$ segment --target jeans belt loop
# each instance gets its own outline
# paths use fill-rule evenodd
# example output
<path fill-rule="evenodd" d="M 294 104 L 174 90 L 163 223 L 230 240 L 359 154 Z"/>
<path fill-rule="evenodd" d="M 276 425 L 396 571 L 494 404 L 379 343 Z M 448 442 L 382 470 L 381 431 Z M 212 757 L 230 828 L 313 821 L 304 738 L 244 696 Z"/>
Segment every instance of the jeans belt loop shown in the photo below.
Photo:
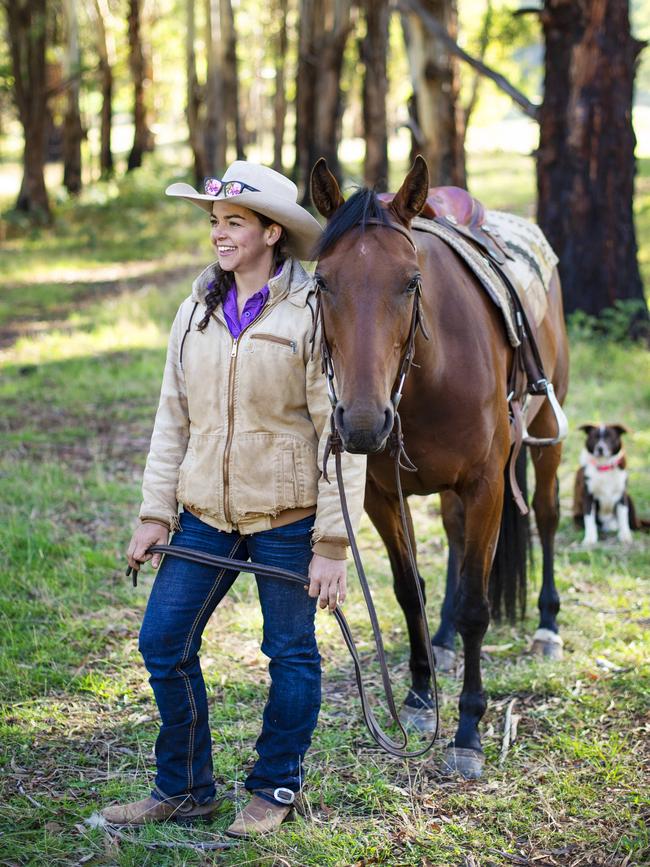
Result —
<path fill-rule="evenodd" d="M 273 798 L 280 803 L 287 806 L 292 805 L 295 801 L 295 793 L 290 789 L 283 787 L 278 787 L 273 792 Z"/>

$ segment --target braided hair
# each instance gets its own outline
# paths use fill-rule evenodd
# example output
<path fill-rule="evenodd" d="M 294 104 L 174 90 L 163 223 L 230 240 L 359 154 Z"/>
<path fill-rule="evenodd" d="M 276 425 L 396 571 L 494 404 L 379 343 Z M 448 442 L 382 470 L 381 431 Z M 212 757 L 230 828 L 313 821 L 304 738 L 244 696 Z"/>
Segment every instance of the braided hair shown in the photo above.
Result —
<path fill-rule="evenodd" d="M 217 268 L 217 276 L 211 283 L 205 298 L 206 312 L 202 320 L 198 323 L 197 330 L 203 332 L 209 323 L 214 311 L 224 300 L 228 292 L 234 284 L 234 273 Z M 282 227 L 281 235 L 273 247 L 273 257 L 271 273 L 275 273 L 282 266 L 289 255 L 287 248 L 287 231 Z M 266 229 L 276 222 L 262 214 L 255 212 L 256 216 Z"/>

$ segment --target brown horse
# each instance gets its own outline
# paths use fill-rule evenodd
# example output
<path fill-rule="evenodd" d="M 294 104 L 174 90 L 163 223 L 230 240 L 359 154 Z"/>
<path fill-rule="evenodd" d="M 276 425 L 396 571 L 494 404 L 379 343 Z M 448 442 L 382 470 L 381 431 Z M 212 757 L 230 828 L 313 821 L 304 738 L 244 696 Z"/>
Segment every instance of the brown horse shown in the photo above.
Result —
<path fill-rule="evenodd" d="M 406 452 L 418 471 L 400 474 L 406 495 L 441 493 L 443 520 L 449 541 L 447 587 L 441 625 L 433 640 L 437 658 L 453 652 L 455 628 L 462 637 L 465 661 L 458 727 L 444 762 L 468 777 L 478 776 L 484 763 L 478 726 L 486 707 L 480 668 L 481 645 L 489 620 L 488 580 L 494 560 L 509 572 L 501 580 L 512 585 L 515 556 L 495 556 L 496 548 L 514 544 L 502 530 L 502 516 L 517 511 L 510 494 L 503 499 L 511 442 L 507 388 L 513 355 L 500 312 L 459 257 L 438 236 L 411 230 L 411 220 L 422 210 L 429 192 L 426 162 L 419 157 L 389 205 L 364 188 L 345 201 L 324 160 L 317 162 L 311 177 L 311 195 L 317 209 L 328 221 L 317 255 L 316 281 L 320 292 L 323 327 L 331 353 L 338 391 L 334 420 L 346 450 L 369 454 L 365 509 L 386 545 L 393 573 L 396 596 L 404 612 L 409 633 L 412 683 L 405 705 L 407 715 L 424 730 L 433 705 L 423 622 L 417 602 L 416 576 L 412 574 L 400 518 L 392 458 L 383 450 L 394 423 L 395 407 L 391 399 L 409 337 L 417 295 L 427 333 L 418 332 L 415 342 L 415 364 L 406 379 L 399 408 Z M 561 445 L 534 449 L 535 486 L 533 505 L 543 550 L 543 584 L 539 599 L 540 621 L 535 648 L 553 656 L 561 644 L 555 619 L 560 606 L 553 575 L 553 543 L 559 515 L 556 474 L 560 460 Z M 536 334 L 544 368 L 562 402 L 568 381 L 568 350 L 558 272 L 553 273 L 546 316 Z M 553 437 L 556 427 L 554 414 L 544 398 L 531 398 L 526 422 L 530 436 Z M 517 533 L 515 540 L 525 560 L 526 552 Z"/>

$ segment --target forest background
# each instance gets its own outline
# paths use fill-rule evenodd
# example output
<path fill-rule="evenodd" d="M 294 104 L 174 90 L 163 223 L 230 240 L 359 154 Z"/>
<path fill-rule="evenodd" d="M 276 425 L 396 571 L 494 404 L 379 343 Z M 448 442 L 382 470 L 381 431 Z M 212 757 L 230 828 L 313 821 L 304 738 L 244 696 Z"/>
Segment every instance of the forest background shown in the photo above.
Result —
<path fill-rule="evenodd" d="M 213 722 L 216 774 L 231 798 L 206 832 L 165 827 L 121 840 L 85 823 L 103 804 L 147 794 L 157 715 L 137 650 L 137 633 L 152 574 L 134 591 L 124 578 L 123 555 L 138 506 L 140 480 L 155 410 L 169 324 L 192 279 L 211 256 L 203 212 L 162 195 L 168 182 L 196 179 L 196 157 L 188 132 L 188 2 L 111 0 L 83 3 L 3 0 L 4 26 L 11 11 L 46 9 L 47 84 L 39 112 L 30 98 L 23 120 L 43 123 L 47 206 L 15 208 L 23 181 L 25 137 L 16 106 L 10 37 L 0 43 L 0 405 L 0 859 L 4 864 L 143 864 L 370 865 L 527 865 L 632 867 L 650 859 L 648 822 L 650 603 L 647 590 L 650 543 L 643 533 L 626 549 L 608 538 L 586 551 L 571 521 L 572 481 L 581 445 L 577 424 L 600 419 L 627 423 L 629 484 L 641 515 L 650 516 L 650 355 L 647 350 L 643 290 L 650 282 L 650 52 L 619 51 L 636 74 L 633 113 L 619 96 L 623 124 L 597 154 L 612 160 L 607 203 L 626 233 L 622 241 L 631 280 L 603 281 L 603 296 L 580 273 L 587 260 L 607 254 L 606 244 L 569 234 L 575 220 L 564 185 L 555 187 L 548 205 L 566 210 L 557 221 L 580 255 L 567 261 L 566 286 L 587 287 L 569 318 L 572 376 L 567 411 L 572 426 L 560 474 L 562 518 L 556 549 L 565 660 L 557 665 L 530 657 L 541 557 L 534 562 L 528 615 L 522 622 L 493 624 L 486 639 L 484 669 L 489 706 L 481 728 L 488 764 L 483 781 L 446 780 L 438 773 L 442 741 L 423 763 L 400 763 L 374 750 L 362 728 L 351 668 L 332 618 L 319 617 L 318 630 L 325 671 L 324 710 L 310 757 L 309 820 L 265 840 L 211 853 L 187 847 L 220 842 L 249 762 L 267 687 L 265 661 L 258 651 L 260 620 L 253 582 L 242 575 L 207 630 L 202 653 Z M 498 0 L 458 0 L 458 43 L 504 76 L 522 96 L 521 109 L 493 83 L 457 61 L 458 105 L 473 105 L 463 144 L 468 186 L 488 206 L 538 218 L 538 123 L 527 113 L 544 95 L 544 29 L 539 15 Z M 196 2 L 194 54 L 201 138 L 208 132 L 206 12 L 231 7 L 235 22 L 240 138 L 246 157 L 280 165 L 304 186 L 305 147 L 296 149 L 295 125 L 301 8 L 318 2 Z M 354 3 L 343 51 L 334 128 L 339 173 L 348 192 L 366 178 L 363 98 L 364 64 L 358 52 L 370 3 Z M 413 146 L 412 79 L 399 13 L 390 15 L 386 125 L 389 162 L 387 186 L 395 190 L 408 166 Z M 407 683 L 407 638 L 382 545 L 365 518 L 360 538 L 376 596 L 394 681 Z M 412 504 L 431 623 L 441 603 L 446 552 L 436 496 Z M 107 54 L 113 72 L 112 170 L 101 153 L 102 75 L 97 8 L 107 20 Z M 135 6 L 141 15 L 145 136 L 135 136 L 136 77 L 128 23 Z M 353 581 L 346 611 L 376 684 L 363 601 Z M 597 65 L 587 96 L 606 103 L 620 70 L 615 62 Z M 460 680 L 441 676 L 443 738 L 451 733 Z M 627 1 L 547 2 L 538 7 L 627 12 Z M 639 0 L 629 3 L 635 39 L 650 39 L 650 6 Z M 79 127 L 69 126 L 67 143 L 78 137 L 80 160 L 63 145 L 72 84 L 78 84 Z M 67 23 L 77 11 L 80 66 L 71 65 Z M 232 119 L 224 137 L 227 152 L 213 166 L 216 173 L 238 153 Z M 277 85 L 282 59 L 286 105 L 278 112 Z M 232 55 L 212 58 L 223 72 L 232 66 Z M 284 120 L 280 163 L 275 132 Z M 447 145 L 454 135 L 437 135 L 429 143 Z M 580 48 L 581 28 L 565 31 Z M 455 4 L 426 0 L 435 12 Z M 578 180 L 585 160 L 571 159 Z M 597 202 L 607 184 L 589 190 Z"/>

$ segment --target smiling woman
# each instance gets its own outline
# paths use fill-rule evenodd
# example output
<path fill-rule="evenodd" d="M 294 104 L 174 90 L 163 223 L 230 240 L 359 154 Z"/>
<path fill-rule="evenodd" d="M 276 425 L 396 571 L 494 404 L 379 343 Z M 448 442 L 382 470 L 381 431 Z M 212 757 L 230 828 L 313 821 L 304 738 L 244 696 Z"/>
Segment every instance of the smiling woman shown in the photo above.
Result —
<path fill-rule="evenodd" d="M 210 214 L 211 241 L 218 258 L 195 280 L 191 294 L 181 305 L 172 328 L 160 400 L 145 471 L 140 521 L 127 552 L 129 565 L 137 570 L 148 559 L 157 568 L 161 555 L 148 553 L 153 545 L 166 543 L 171 529 L 173 544 L 236 559 L 278 566 L 309 577 L 309 591 L 276 578 L 255 576 L 264 619 L 263 651 L 270 659 L 271 688 L 257 745 L 258 759 L 244 783 L 253 797 L 227 831 L 232 837 L 270 832 L 291 817 L 304 777 L 303 759 L 311 741 L 320 706 L 320 660 L 314 630 L 316 604 L 332 610 L 345 598 L 347 538 L 336 487 L 325 482 L 319 460 L 327 442 L 330 407 L 319 358 L 312 358 L 314 284 L 297 257 L 308 258 L 321 233 L 318 222 L 296 203 L 297 191 L 292 181 L 265 167 L 238 160 L 221 179 L 209 178 L 202 194 L 185 184 L 173 184 L 166 192 L 196 203 Z M 237 573 L 169 557 L 162 562 L 151 593 L 140 635 L 140 645 L 163 723 L 156 744 L 157 773 L 153 793 L 142 801 L 103 809 L 105 820 L 118 826 L 209 817 L 220 804 L 213 774 L 207 699 L 198 656 L 202 634 L 212 613 L 237 578 Z M 343 469 L 353 521 L 360 519 L 365 481 L 365 457 L 346 455 Z"/>

